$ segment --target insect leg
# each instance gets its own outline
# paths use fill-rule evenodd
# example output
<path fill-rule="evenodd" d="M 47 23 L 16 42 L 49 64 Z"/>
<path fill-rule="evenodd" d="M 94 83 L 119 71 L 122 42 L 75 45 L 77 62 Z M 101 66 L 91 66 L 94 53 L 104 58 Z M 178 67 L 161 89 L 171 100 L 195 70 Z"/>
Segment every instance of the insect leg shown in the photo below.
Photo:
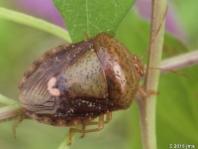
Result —
<path fill-rule="evenodd" d="M 82 125 L 82 131 L 83 131 L 80 137 L 83 138 L 85 137 L 86 124 L 84 122 Z"/>
<path fill-rule="evenodd" d="M 86 124 L 83 124 L 83 126 L 80 130 L 80 128 L 69 128 L 68 141 L 68 145 L 71 145 L 72 143 L 72 138 L 75 132 L 76 133 L 82 133 L 82 136 L 80 137 L 84 137 L 86 133 L 94 132 L 99 131 L 104 128 L 104 115 L 100 115 L 102 116 L 99 116 L 98 122 L 90 122 Z M 95 128 L 86 129 L 86 126 L 90 126 L 91 125 L 99 125 L 97 126 L 99 127 Z"/>
<path fill-rule="evenodd" d="M 67 139 L 67 144 L 70 145 L 72 144 L 72 140 L 74 132 L 74 128 L 69 128 Z"/>
<path fill-rule="evenodd" d="M 100 115 L 97 122 L 92 121 L 94 122 L 90 122 L 84 125 L 84 128 L 81 130 L 83 130 L 82 137 L 86 136 L 85 135 L 85 133 L 98 131 L 104 128 L 104 114 L 102 115 Z M 97 128 L 95 128 L 85 129 L 86 126 L 91 126 L 92 125 L 97 125 Z"/>
<path fill-rule="evenodd" d="M 106 118 L 104 122 L 105 123 L 109 123 L 107 122 L 111 121 L 112 117 L 112 112 L 108 111 L 106 114 Z"/>
<path fill-rule="evenodd" d="M 21 111 L 18 116 L 16 118 L 12 126 L 12 130 L 14 138 L 16 138 L 16 129 L 19 124 L 26 118 L 25 116 Z"/>
<path fill-rule="evenodd" d="M 139 87 L 137 93 L 136 98 L 139 99 L 139 98 L 143 98 L 155 95 L 158 96 L 159 94 L 159 92 L 151 90 L 146 90 L 142 87 Z"/>
<path fill-rule="evenodd" d="M 112 117 L 112 112 L 109 112 L 108 110 L 108 112 L 103 115 L 103 116 L 104 118 L 104 115 L 106 116 L 105 119 L 103 118 L 104 120 L 104 124 L 109 123 L 107 122 L 111 121 Z M 91 125 L 96 125 L 100 122 L 97 122 L 100 120 L 97 121 L 91 121 L 86 124 L 86 126 Z M 100 119 L 100 117 L 98 118 Z"/>

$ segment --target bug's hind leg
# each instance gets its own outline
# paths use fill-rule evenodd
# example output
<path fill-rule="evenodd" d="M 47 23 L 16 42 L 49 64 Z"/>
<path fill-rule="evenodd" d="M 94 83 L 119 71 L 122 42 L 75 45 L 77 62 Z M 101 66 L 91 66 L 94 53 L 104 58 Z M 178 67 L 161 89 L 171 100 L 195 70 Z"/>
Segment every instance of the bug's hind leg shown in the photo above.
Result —
<path fill-rule="evenodd" d="M 105 123 L 109 123 L 107 122 L 111 121 L 112 117 L 112 112 L 108 111 L 106 114 L 106 115 Z"/>
<path fill-rule="evenodd" d="M 86 126 L 91 125 L 97 125 L 99 122 L 100 121 L 103 119 L 105 125 L 107 123 L 110 121 L 111 121 L 112 117 L 112 112 L 108 112 L 103 115 L 101 115 L 101 118 L 100 116 L 98 120 L 99 121 L 91 121 L 86 124 Z M 105 116 L 107 117 L 104 117 Z M 102 117 L 103 116 L 103 118 Z"/>
<path fill-rule="evenodd" d="M 106 114 L 99 116 L 98 121 L 93 121 L 86 123 L 88 124 L 83 124 L 82 127 L 82 129 L 86 130 L 85 127 L 88 126 L 94 125 L 98 125 L 98 128 L 102 128 L 100 129 L 104 128 L 104 124 L 108 123 L 112 118 L 112 112 L 109 112 L 109 110 Z M 82 133 L 81 137 L 82 139 L 85 135 L 85 133 Z"/>
<path fill-rule="evenodd" d="M 82 125 L 82 130 L 83 132 L 80 137 L 83 138 L 85 137 L 86 124 L 84 122 Z"/>
<path fill-rule="evenodd" d="M 68 138 L 67 142 L 68 140 L 68 145 L 71 145 L 72 144 L 72 140 L 74 133 L 80 133 L 82 134 L 81 137 L 84 137 L 86 133 L 95 132 L 99 131 L 104 128 L 104 115 L 101 115 L 100 117 L 99 115 L 98 122 L 92 122 L 84 123 L 82 126 L 82 128 L 69 128 Z M 94 126 L 97 125 L 97 128 L 94 128 L 86 129 L 86 126 Z"/>
<path fill-rule="evenodd" d="M 12 126 L 12 130 L 14 138 L 16 139 L 16 129 L 18 126 L 26 117 L 23 113 L 21 110 L 15 118 L 14 122 Z"/>

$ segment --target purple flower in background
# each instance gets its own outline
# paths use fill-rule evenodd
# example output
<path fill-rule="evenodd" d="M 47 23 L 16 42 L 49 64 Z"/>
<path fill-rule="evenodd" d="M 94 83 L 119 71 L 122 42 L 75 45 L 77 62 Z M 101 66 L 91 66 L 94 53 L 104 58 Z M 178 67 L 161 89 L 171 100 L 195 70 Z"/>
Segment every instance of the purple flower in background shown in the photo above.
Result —
<path fill-rule="evenodd" d="M 58 25 L 62 27 L 65 27 L 64 22 L 62 18 L 57 10 L 54 5 L 52 1 L 53 0 L 17 0 L 16 2 L 19 7 L 23 10 L 27 12 L 32 15 L 36 16 L 40 18 L 43 18 Z"/>
<path fill-rule="evenodd" d="M 173 35 L 179 39 L 184 40 L 185 38 L 185 34 L 180 24 L 179 25 L 179 21 L 178 18 L 177 18 L 173 8 L 170 3 L 169 3 L 167 15 L 166 20 L 166 29 L 167 31 L 172 33 Z M 136 7 L 140 15 L 144 17 L 146 19 L 150 19 L 151 13 L 151 0 L 137 0 L 136 3 Z"/>

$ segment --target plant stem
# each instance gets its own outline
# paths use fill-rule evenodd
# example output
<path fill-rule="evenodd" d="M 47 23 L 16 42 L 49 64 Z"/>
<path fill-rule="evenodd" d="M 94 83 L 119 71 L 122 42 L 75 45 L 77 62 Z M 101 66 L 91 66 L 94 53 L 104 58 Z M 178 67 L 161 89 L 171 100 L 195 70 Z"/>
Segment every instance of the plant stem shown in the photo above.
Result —
<path fill-rule="evenodd" d="M 0 104 L 4 104 L 9 106 L 7 106 L 1 107 L 0 110 L 0 122 L 6 120 L 7 120 L 16 116 L 17 116 L 17 114 L 20 108 L 20 106 L 18 102 L 14 100 L 0 94 Z"/>
<path fill-rule="evenodd" d="M 66 144 L 68 143 L 64 140 L 60 145 L 58 148 L 59 149 L 70 149 L 70 146 Z"/>
<path fill-rule="evenodd" d="M 192 65 L 194 64 L 198 64 L 198 50 L 194 50 L 196 51 L 193 51 L 183 54 L 166 59 L 161 62 L 160 70 L 163 72 L 170 71 L 170 70 L 174 70 L 187 67 Z"/>
<path fill-rule="evenodd" d="M 3 121 L 16 117 L 18 112 L 19 112 L 20 108 L 21 107 L 17 104 L 13 105 L 11 105 L 4 107 L 0 108 L 0 122 Z"/>
<path fill-rule="evenodd" d="M 69 43 L 71 43 L 71 39 L 68 32 L 64 29 L 60 27 L 50 23 L 41 19 L 18 12 L 4 8 L 0 7 L 0 18 L 6 19 L 17 23 L 29 26 L 34 28 L 39 29 L 46 32 L 54 35 L 58 37 L 63 39 Z"/>
<path fill-rule="evenodd" d="M 149 56 L 148 60 L 144 86 L 146 91 L 157 92 L 160 74 L 160 70 L 154 69 L 148 69 L 151 68 L 159 68 L 160 66 L 161 59 L 163 46 L 165 27 L 165 19 L 167 8 L 167 1 L 165 0 L 152 0 L 152 11 L 151 26 L 150 35 L 149 52 Z M 157 149 L 156 130 L 156 95 L 152 95 L 148 96 L 139 100 L 138 100 L 140 112 L 141 125 L 142 135 L 142 141 L 144 149 Z"/>
<path fill-rule="evenodd" d="M 0 94 L 0 103 L 3 104 L 9 105 L 16 104 L 18 102 L 14 100 Z"/>

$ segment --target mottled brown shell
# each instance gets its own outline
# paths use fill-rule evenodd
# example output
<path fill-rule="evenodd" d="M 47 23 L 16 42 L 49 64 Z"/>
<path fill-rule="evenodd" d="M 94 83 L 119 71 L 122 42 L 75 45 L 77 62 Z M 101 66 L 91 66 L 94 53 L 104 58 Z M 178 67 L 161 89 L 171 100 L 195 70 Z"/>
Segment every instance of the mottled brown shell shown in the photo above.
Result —
<path fill-rule="evenodd" d="M 26 115 L 37 120 L 54 125 L 59 125 L 70 126 L 77 122 L 81 122 L 88 119 L 92 119 L 107 112 L 122 109 L 129 107 L 138 87 L 140 76 L 139 68 L 142 68 L 138 60 L 136 64 L 137 57 L 130 54 L 126 48 L 113 38 L 106 34 L 102 33 L 91 39 L 66 46 L 67 45 L 60 46 L 48 52 L 33 64 L 30 69 L 25 74 L 20 84 L 20 101 Z"/>

